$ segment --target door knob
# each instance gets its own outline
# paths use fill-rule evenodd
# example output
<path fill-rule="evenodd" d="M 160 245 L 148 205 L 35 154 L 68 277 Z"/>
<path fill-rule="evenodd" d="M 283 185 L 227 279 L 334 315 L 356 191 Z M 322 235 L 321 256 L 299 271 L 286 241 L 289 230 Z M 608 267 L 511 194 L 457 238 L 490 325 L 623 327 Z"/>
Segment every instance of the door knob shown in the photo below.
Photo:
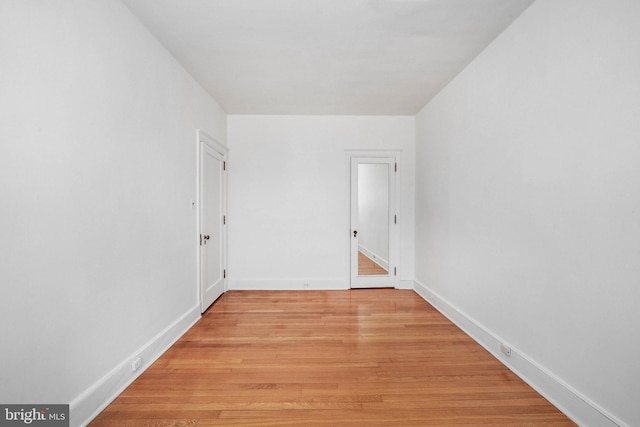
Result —
<path fill-rule="evenodd" d="M 210 238 L 210 236 L 209 235 L 205 235 L 203 236 L 204 240 L 209 240 Z"/>
<path fill-rule="evenodd" d="M 357 230 L 354 230 L 353 233 L 353 234 L 354 239 L 357 235 Z"/>

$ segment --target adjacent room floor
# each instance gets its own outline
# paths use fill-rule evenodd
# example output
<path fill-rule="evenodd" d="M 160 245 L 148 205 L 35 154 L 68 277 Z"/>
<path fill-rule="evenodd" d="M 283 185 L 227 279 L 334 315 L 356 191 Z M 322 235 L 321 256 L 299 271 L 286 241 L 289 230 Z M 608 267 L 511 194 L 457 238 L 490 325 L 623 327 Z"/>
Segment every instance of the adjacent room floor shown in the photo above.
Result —
<path fill-rule="evenodd" d="M 526 425 L 567 426 L 575 424 L 415 293 L 408 290 L 365 289 L 345 291 L 233 291 L 224 294 L 204 315 L 202 319 L 95 419 L 91 426 L 202 425 L 283 426 L 287 425 L 366 426 Z"/>

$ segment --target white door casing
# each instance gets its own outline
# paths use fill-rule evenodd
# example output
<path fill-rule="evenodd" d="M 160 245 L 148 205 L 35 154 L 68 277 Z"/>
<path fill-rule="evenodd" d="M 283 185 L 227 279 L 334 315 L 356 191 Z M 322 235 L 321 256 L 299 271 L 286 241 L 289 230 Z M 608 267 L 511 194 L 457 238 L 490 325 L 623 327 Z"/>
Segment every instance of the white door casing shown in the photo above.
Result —
<path fill-rule="evenodd" d="M 226 291 L 226 264 L 227 260 L 226 223 L 226 163 L 227 149 L 202 131 L 198 131 L 198 151 L 199 155 L 198 168 L 198 233 L 199 247 L 198 266 L 201 312 L 205 311 L 216 299 Z"/>
<path fill-rule="evenodd" d="M 399 181 L 397 178 L 399 153 L 394 151 L 347 151 L 348 170 L 349 242 L 348 248 L 350 288 L 398 287 L 400 282 L 398 269 L 399 261 L 399 229 L 398 218 L 399 212 L 397 198 Z M 364 218 L 359 213 L 359 193 L 366 189 L 359 188 L 359 177 L 363 178 L 363 169 L 375 165 L 378 171 L 385 170 L 387 188 L 382 189 L 379 193 L 384 195 L 385 201 L 385 224 L 381 225 L 378 218 L 378 229 L 384 231 L 388 250 L 382 253 L 381 262 L 374 256 L 375 262 L 387 269 L 387 274 L 371 275 L 362 275 L 358 273 L 358 252 L 361 251 L 368 256 L 372 255 L 363 245 L 366 236 L 363 236 Z"/>

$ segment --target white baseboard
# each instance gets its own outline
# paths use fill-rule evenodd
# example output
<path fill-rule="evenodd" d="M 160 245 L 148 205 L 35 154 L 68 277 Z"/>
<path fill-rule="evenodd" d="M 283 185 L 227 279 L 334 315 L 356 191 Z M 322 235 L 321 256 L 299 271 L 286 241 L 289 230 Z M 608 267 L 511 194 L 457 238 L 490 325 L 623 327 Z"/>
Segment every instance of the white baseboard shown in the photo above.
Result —
<path fill-rule="evenodd" d="M 358 249 L 361 252 L 368 258 L 378 265 L 384 269 L 388 271 L 389 269 L 389 265 L 388 261 L 378 255 L 365 247 L 359 246 Z"/>
<path fill-rule="evenodd" d="M 511 356 L 507 357 L 500 350 L 501 344 L 505 342 L 486 328 L 420 282 L 414 280 L 414 289 L 418 294 L 488 351 L 502 363 L 517 375 L 580 426 L 607 427 L 629 427 L 610 414 L 560 379 L 529 357 L 520 351 L 511 347 Z"/>
<path fill-rule="evenodd" d="M 231 290 L 344 290 L 349 289 L 349 282 L 341 277 L 340 279 L 228 279 L 228 289 Z"/>
<path fill-rule="evenodd" d="M 109 373 L 86 390 L 73 400 L 70 405 L 70 426 L 85 426 L 101 412 L 128 386 L 139 376 L 185 333 L 189 329 L 201 318 L 200 307 L 196 306 L 182 316 L 118 365 Z M 140 368 L 133 373 L 131 369 L 131 363 L 137 357 L 141 357 L 142 363 Z"/>
<path fill-rule="evenodd" d="M 350 289 L 349 282 L 347 279 L 228 279 L 228 283 L 227 290 L 346 290 Z M 397 289 L 414 289 L 414 281 L 401 279 L 398 284 Z"/>
<path fill-rule="evenodd" d="M 415 281 L 411 280 L 400 279 L 398 286 L 397 285 L 396 289 L 400 289 L 413 290 L 414 288 L 414 282 Z"/>

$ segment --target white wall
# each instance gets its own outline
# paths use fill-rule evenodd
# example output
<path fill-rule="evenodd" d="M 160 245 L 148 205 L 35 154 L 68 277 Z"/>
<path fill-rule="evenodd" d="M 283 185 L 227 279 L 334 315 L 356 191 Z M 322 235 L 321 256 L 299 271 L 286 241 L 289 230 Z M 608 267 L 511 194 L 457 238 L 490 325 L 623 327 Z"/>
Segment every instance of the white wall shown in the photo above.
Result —
<path fill-rule="evenodd" d="M 311 288 L 347 288 L 348 282 L 346 251 L 349 235 L 345 149 L 403 149 L 402 161 L 401 228 L 402 238 L 400 275 L 403 280 L 413 280 L 413 171 L 414 117 L 303 116 L 250 116 L 228 115 L 229 172 L 229 283 L 232 288 L 301 288 L 304 282 Z"/>
<path fill-rule="evenodd" d="M 640 3 L 635 0 L 538 0 L 461 74 L 416 116 L 416 279 L 489 332 L 511 344 L 522 355 L 623 424 L 640 426 L 640 362 L 640 341 L 638 337 L 640 290 L 640 29 Z"/>
<path fill-rule="evenodd" d="M 119 1 L 14 1 L 0 2 L 0 190 L 0 277 L 0 336 L 2 340 L 0 398 L 3 403 L 67 403 L 90 396 L 92 389 L 158 334 L 187 315 L 198 315 L 196 273 L 196 211 L 191 209 L 190 200 L 196 198 L 196 128 L 201 128 L 220 140 L 225 141 L 226 115 Z M 72 424 L 80 422 L 79 415 L 72 414 Z"/>

